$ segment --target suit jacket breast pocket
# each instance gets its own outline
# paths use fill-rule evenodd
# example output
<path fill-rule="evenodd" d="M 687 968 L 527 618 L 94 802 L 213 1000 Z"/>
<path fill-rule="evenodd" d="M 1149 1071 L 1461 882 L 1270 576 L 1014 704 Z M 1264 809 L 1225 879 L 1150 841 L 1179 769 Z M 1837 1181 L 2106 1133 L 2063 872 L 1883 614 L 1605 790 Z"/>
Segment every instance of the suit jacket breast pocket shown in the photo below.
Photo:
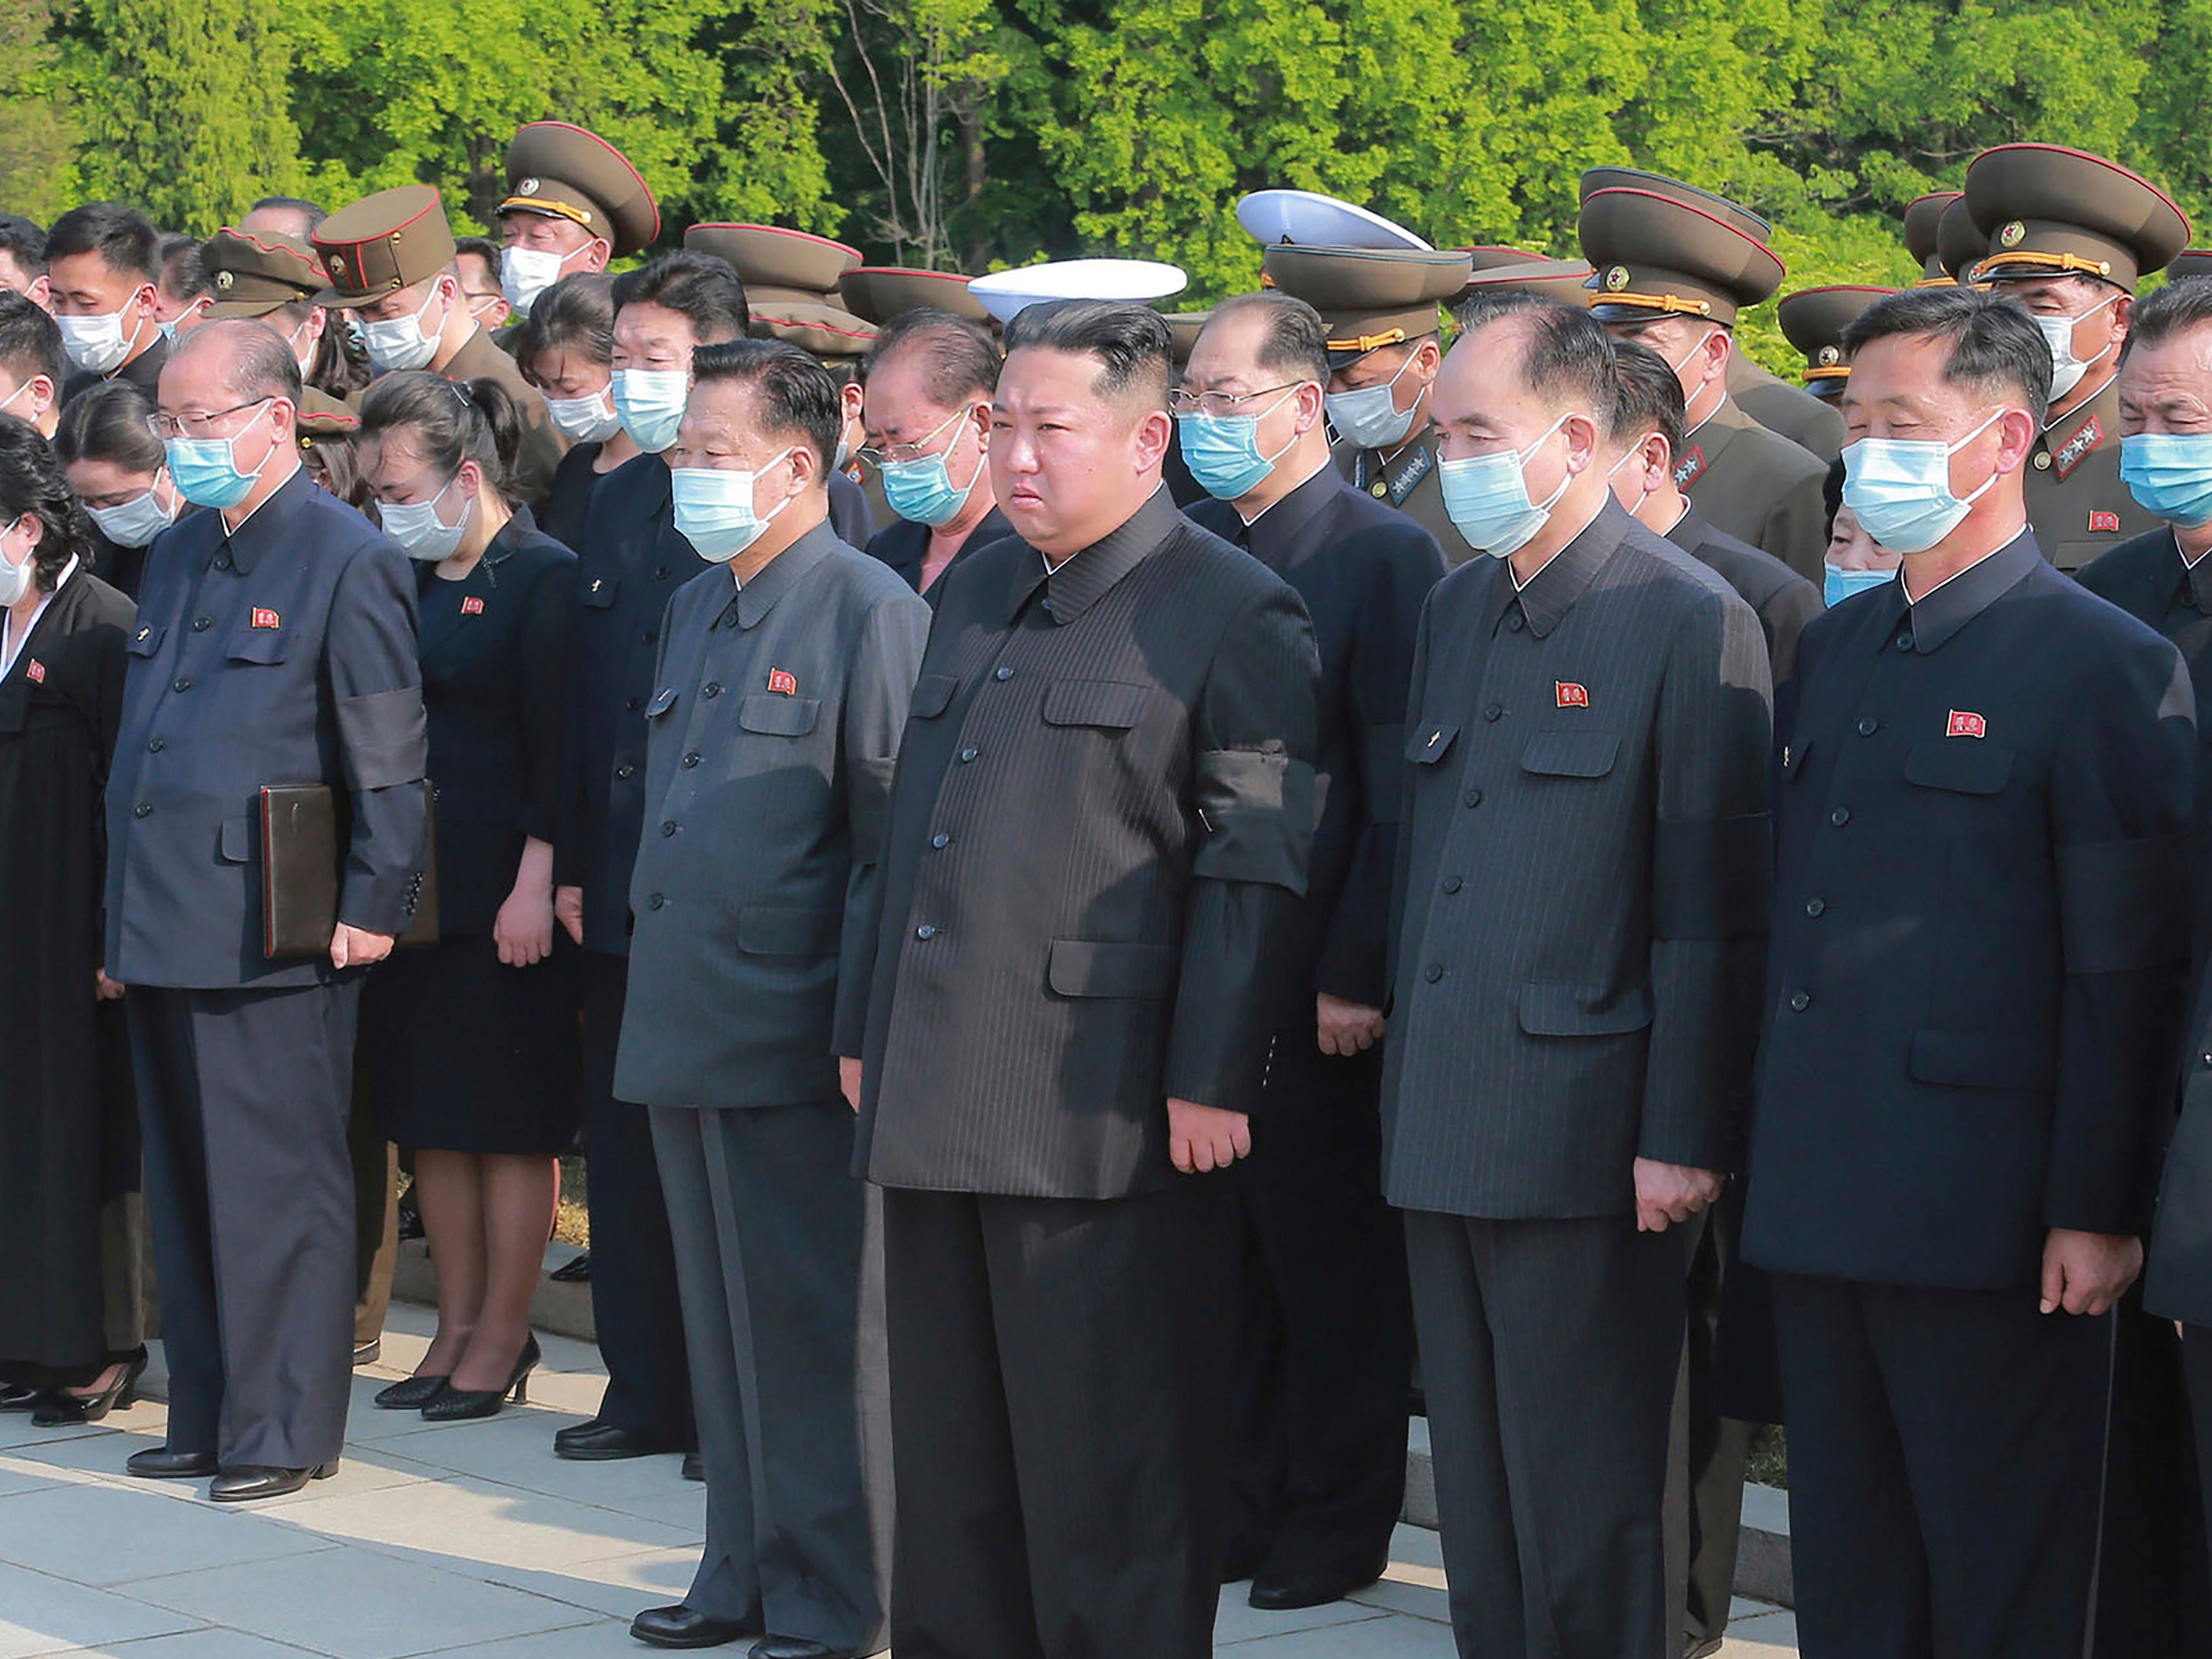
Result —
<path fill-rule="evenodd" d="M 1461 727 L 1455 723 L 1411 725 L 1407 729 L 1404 753 L 1407 763 L 1417 768 L 1433 769 L 1438 766 L 1453 747 Z M 1431 771 L 1427 775 L 1439 775 Z"/>
<path fill-rule="evenodd" d="M 2003 791 L 2012 770 L 2014 752 L 2009 745 L 1964 737 L 1924 740 L 1913 745 L 1906 756 L 1905 775 L 1907 781 L 1920 787 L 1971 796 L 1992 796 Z"/>
<path fill-rule="evenodd" d="M 258 665 L 278 665 L 288 659 L 289 641 L 289 630 L 279 629 L 251 629 L 234 637 L 226 648 L 227 659 L 234 663 Z"/>
<path fill-rule="evenodd" d="M 1540 776 L 1579 779 L 1600 779 L 1610 774 L 1617 760 L 1620 740 L 1617 734 L 1598 731 L 1556 731 L 1533 734 L 1523 748 L 1521 763 L 1524 772 Z"/>
<path fill-rule="evenodd" d="M 746 696 L 740 702 L 738 715 L 739 726 L 749 732 L 790 738 L 805 737 L 816 728 L 821 708 L 820 700 L 800 698 L 776 693 L 758 693 Z"/>
<path fill-rule="evenodd" d="M 939 673 L 925 673 L 918 678 L 908 702 L 910 717 L 919 719 L 934 719 L 943 714 L 957 687 L 957 677 Z"/>
<path fill-rule="evenodd" d="M 617 602 L 621 583 L 618 577 L 593 577 L 582 582 L 578 596 L 578 605 L 587 611 L 604 611 L 612 610 Z"/>
<path fill-rule="evenodd" d="M 1062 679 L 1048 687 L 1042 702 L 1042 716 L 1047 725 L 1115 731 L 1127 730 L 1140 722 L 1151 695 L 1149 689 L 1140 684 L 1101 680 Z"/>

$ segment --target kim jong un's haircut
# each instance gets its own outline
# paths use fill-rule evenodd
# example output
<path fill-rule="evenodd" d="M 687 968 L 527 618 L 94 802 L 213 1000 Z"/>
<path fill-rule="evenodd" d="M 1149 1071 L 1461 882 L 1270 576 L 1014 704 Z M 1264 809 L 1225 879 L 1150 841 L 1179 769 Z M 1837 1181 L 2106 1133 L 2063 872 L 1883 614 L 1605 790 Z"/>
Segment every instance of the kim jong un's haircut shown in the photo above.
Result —
<path fill-rule="evenodd" d="M 2123 360 L 2134 348 L 2154 349 L 2175 337 L 2212 324 L 2212 277 L 2197 276 L 2176 279 L 2136 303 L 2129 318 L 2129 331 L 2122 349 Z"/>
<path fill-rule="evenodd" d="M 1327 386 L 1330 375 L 1328 351 L 1328 331 L 1318 311 L 1306 301 L 1276 289 L 1234 295 L 1214 307 L 1207 323 L 1208 328 L 1247 312 L 1260 316 L 1264 325 L 1255 364 L 1258 368 L 1291 375 Z"/>
<path fill-rule="evenodd" d="M 844 424 L 837 385 L 829 370 L 810 355 L 788 343 L 772 340 L 743 339 L 696 348 L 690 368 L 696 386 L 732 381 L 750 388 L 762 430 L 771 436 L 799 438 L 815 453 L 817 484 L 824 483 Z"/>
<path fill-rule="evenodd" d="M 2050 348 L 2031 313 L 2012 301 L 1964 288 L 1906 289 L 1877 301 L 1844 328 L 1841 343 L 1852 358 L 1875 340 L 1899 336 L 1942 339 L 1949 347 L 1942 376 L 1947 384 L 1967 386 L 1991 398 L 2018 397 L 2039 428 L 2046 418 L 2053 365 Z"/>
<path fill-rule="evenodd" d="M 1171 331 L 1163 316 L 1148 307 L 1120 301 L 1072 300 L 1034 303 L 1019 312 L 1006 328 L 1007 356 L 1027 348 L 1093 357 L 1102 365 L 1092 390 L 1104 399 L 1146 411 L 1165 410 L 1172 378 Z"/>
<path fill-rule="evenodd" d="M 920 308 L 897 315 L 882 327 L 859 363 L 859 376 L 863 387 L 881 366 L 896 354 L 916 353 L 922 356 L 925 392 L 933 405 L 948 409 L 991 397 L 1003 359 L 996 342 L 983 325 L 939 308 Z"/>

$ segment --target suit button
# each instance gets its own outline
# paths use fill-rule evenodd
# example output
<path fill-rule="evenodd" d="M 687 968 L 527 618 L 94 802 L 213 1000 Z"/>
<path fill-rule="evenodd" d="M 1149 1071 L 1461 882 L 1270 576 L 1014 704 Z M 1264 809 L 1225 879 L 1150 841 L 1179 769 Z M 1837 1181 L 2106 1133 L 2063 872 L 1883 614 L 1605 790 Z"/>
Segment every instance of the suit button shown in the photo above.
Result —
<path fill-rule="evenodd" d="M 192 683 L 189 677 L 179 677 L 173 681 L 173 690 L 179 693 L 187 691 L 191 687 Z"/>
<path fill-rule="evenodd" d="M 1789 1005 L 1793 1012 L 1804 1012 L 1809 1007 L 1811 1000 L 1809 994 L 1802 991 L 1793 993 L 1789 1000 Z"/>
<path fill-rule="evenodd" d="M 655 893 L 650 896 L 648 902 L 649 908 L 655 911 L 660 910 L 664 906 L 665 902 L 665 896 L 659 893 Z"/>
<path fill-rule="evenodd" d="M 720 696 L 723 688 L 720 682 L 709 682 L 702 689 L 702 695 L 705 698 L 713 699 Z"/>
<path fill-rule="evenodd" d="M 1837 827 L 1843 827 L 1850 822 L 1851 815 L 1847 808 L 1838 807 L 1832 811 L 1830 816 L 1832 824 Z"/>
<path fill-rule="evenodd" d="M 665 837 L 671 837 L 677 832 L 678 825 L 674 821 L 664 821 L 659 827 L 659 833 Z"/>
<path fill-rule="evenodd" d="M 1911 635 L 1908 632 L 1901 632 L 1894 641 L 1895 648 L 1901 652 L 1910 652 L 1914 648 Z"/>
<path fill-rule="evenodd" d="M 1516 633 L 1522 631 L 1525 626 L 1525 619 L 1522 612 L 1516 610 L 1509 615 L 1506 620 L 1506 625 L 1509 630 Z"/>
<path fill-rule="evenodd" d="M 643 701 L 641 697 L 632 696 L 626 700 L 626 709 L 629 712 L 637 712 L 643 707 Z"/>
<path fill-rule="evenodd" d="M 926 941 L 932 939 L 938 931 L 935 926 L 925 923 L 916 927 L 915 937 L 918 940 Z"/>
<path fill-rule="evenodd" d="M 214 562 L 214 568 L 218 570 L 227 571 L 232 568 L 233 562 L 230 556 L 227 554 L 219 554 Z"/>
<path fill-rule="evenodd" d="M 1480 788 L 1470 788 L 1465 793 L 1464 799 L 1466 805 L 1470 809 L 1479 807 L 1484 799 L 1483 793 Z"/>
<path fill-rule="evenodd" d="M 1429 983 L 1435 983 L 1441 980 L 1444 973 L 1444 968 L 1440 963 L 1431 963 L 1424 969 L 1424 977 Z"/>
<path fill-rule="evenodd" d="M 657 580 L 666 580 L 670 574 L 670 567 L 665 563 L 656 567 L 653 578 Z"/>
<path fill-rule="evenodd" d="M 635 769 L 632 763 L 624 763 L 617 767 L 615 775 L 619 780 L 626 780 L 634 775 Z"/>
<path fill-rule="evenodd" d="M 1865 737 L 1873 735 L 1879 728 L 1879 721 L 1873 717 L 1869 716 L 1860 719 L 1856 729 L 1860 736 Z"/>
<path fill-rule="evenodd" d="M 194 632 L 205 632 L 212 624 L 212 618 L 203 616 L 195 618 L 191 625 Z"/>
<path fill-rule="evenodd" d="M 2205 1053 L 2201 1057 L 2202 1061 L 2205 1067 L 2212 1069 L 2212 1053 Z"/>
<path fill-rule="evenodd" d="M 641 642 L 647 645 L 652 645 L 655 643 L 657 639 L 657 629 L 647 629 L 641 635 Z"/>
<path fill-rule="evenodd" d="M 2033 456 L 2033 465 L 2038 471 L 2048 470 L 2052 465 L 2052 460 L 2049 452 L 2039 450 Z"/>
<path fill-rule="evenodd" d="M 140 819 L 148 818 L 152 813 L 154 809 L 149 803 L 141 802 L 133 807 L 134 817 Z"/>
<path fill-rule="evenodd" d="M 1825 901 L 1817 896 L 1808 901 L 1804 909 L 1808 917 L 1818 918 L 1825 913 L 1826 907 Z"/>
<path fill-rule="evenodd" d="M 684 756 L 680 763 L 683 769 L 689 769 L 696 768 L 702 762 L 702 756 L 696 750 Z"/>
<path fill-rule="evenodd" d="M 1447 894 L 1455 894 L 1462 890 L 1464 884 L 1461 877 L 1455 874 L 1445 878 L 1442 884 L 1443 890 Z"/>
<path fill-rule="evenodd" d="M 1003 683 L 1014 678 L 1015 671 L 1012 666 L 1002 665 L 994 671 L 994 678 Z"/>
<path fill-rule="evenodd" d="M 1504 712 L 1500 705 L 1493 703 L 1486 708 L 1483 712 L 1483 717 L 1486 721 L 1494 722 L 1499 720 Z"/>
<path fill-rule="evenodd" d="M 933 848 L 941 850 L 951 844 L 951 837 L 945 832 L 939 832 L 933 836 L 930 844 Z"/>
<path fill-rule="evenodd" d="M 148 746 L 149 752 L 159 754 L 166 749 L 166 739 L 156 737 L 149 740 Z"/>
<path fill-rule="evenodd" d="M 957 756 L 958 761 L 962 763 L 972 763 L 978 757 L 980 750 L 973 746 L 962 748 Z"/>

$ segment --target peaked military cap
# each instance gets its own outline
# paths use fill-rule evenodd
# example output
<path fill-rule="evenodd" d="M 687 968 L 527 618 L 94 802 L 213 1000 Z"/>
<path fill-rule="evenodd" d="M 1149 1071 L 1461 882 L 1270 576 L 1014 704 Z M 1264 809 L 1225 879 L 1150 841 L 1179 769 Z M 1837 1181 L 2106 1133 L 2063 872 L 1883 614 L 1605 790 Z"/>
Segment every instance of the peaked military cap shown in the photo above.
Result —
<path fill-rule="evenodd" d="M 1963 200 L 1963 191 L 1936 191 L 1923 195 L 1908 204 L 1903 218 L 1903 235 L 1910 256 L 1921 269 L 1915 287 L 1948 286 L 1955 280 L 1945 265 L 1939 251 L 1939 230 L 1945 211 L 1952 204 Z"/>
<path fill-rule="evenodd" d="M 1472 256 L 1465 251 L 1329 248 L 1279 244 L 1266 248 L 1262 282 L 1315 307 L 1328 331 L 1327 347 L 1331 368 L 1341 368 L 1374 350 L 1441 332 L 1440 305 L 1462 293 L 1472 271 Z"/>
<path fill-rule="evenodd" d="M 1165 317 L 1170 331 L 1170 352 L 1174 365 L 1179 371 L 1186 366 L 1200 334 L 1212 318 L 1213 313 L 1210 310 L 1169 314 Z"/>
<path fill-rule="evenodd" d="M 496 212 L 525 212 L 567 219 L 610 243 L 615 258 L 641 252 L 659 234 L 660 222 L 657 204 L 639 173 L 617 149 L 587 130 L 564 122 L 545 121 L 523 125 L 509 145 L 506 163 L 507 194 Z"/>
<path fill-rule="evenodd" d="M 1838 285 L 1802 289 L 1782 298 L 1778 306 L 1778 321 L 1788 342 L 1805 357 L 1807 390 L 1828 398 L 1839 396 L 1850 371 L 1842 345 L 1842 334 L 1850 323 L 1875 301 L 1896 293 L 1895 289 L 1877 286 Z"/>
<path fill-rule="evenodd" d="M 905 313 L 922 309 L 939 309 L 978 322 L 988 320 L 988 310 L 969 292 L 969 277 L 958 273 L 860 265 L 843 272 L 837 284 L 847 309 L 872 323 L 882 325 Z"/>
<path fill-rule="evenodd" d="M 2212 250 L 2200 249 L 2186 249 L 2174 257 L 2167 267 L 2169 280 L 2177 281 L 2212 276 Z"/>
<path fill-rule="evenodd" d="M 874 341 L 878 331 L 872 324 L 837 306 L 817 301 L 778 304 L 749 301 L 753 332 L 757 336 L 785 341 L 819 358 L 857 358 Z"/>
<path fill-rule="evenodd" d="M 1735 219 L 1675 197 L 1639 188 L 1615 187 L 1594 191 L 1582 204 L 1580 231 L 1583 255 L 1593 266 L 1591 310 L 1601 321 L 1650 320 L 1668 315 L 1686 315 L 1732 327 L 1741 311 L 1772 295 L 1784 275 L 1783 261 Z"/>
<path fill-rule="evenodd" d="M 1618 189 L 1641 190 L 1692 206 L 1732 226 L 1753 240 L 1765 244 L 1771 239 L 1771 223 L 1765 217 L 1719 194 L 1657 173 L 1622 167 L 1601 167 L 1585 170 L 1581 178 L 1579 200 L 1584 202 L 1601 190 Z"/>
<path fill-rule="evenodd" d="M 295 419 L 295 441 L 302 453 L 314 448 L 319 443 L 349 441 L 358 434 L 361 425 L 360 414 L 352 405 L 312 386 L 303 386 Z"/>
<path fill-rule="evenodd" d="M 330 216 L 315 230 L 312 242 L 328 274 L 330 286 L 315 297 L 319 305 L 355 308 L 441 273 L 453 263 L 457 250 L 437 190 L 417 184 L 376 192 Z"/>
<path fill-rule="evenodd" d="M 1969 284 L 1971 269 L 1987 250 L 1986 240 L 1976 227 L 1969 204 L 1961 191 L 1944 204 L 1939 214 L 1936 234 L 1936 263 L 1955 283 Z"/>
<path fill-rule="evenodd" d="M 780 289 L 812 295 L 815 303 L 836 306 L 842 273 L 862 264 L 860 251 L 831 240 L 790 228 L 747 224 L 708 223 L 692 226 L 683 239 L 685 249 L 719 256 L 734 266 L 748 289 Z"/>
<path fill-rule="evenodd" d="M 2131 292 L 2140 279 L 2163 268 L 2188 244 L 2191 226 L 2173 201 L 2138 175 L 2102 157 L 2052 144 L 2010 144 L 1985 150 L 1968 167 L 1965 196 L 1977 230 L 1985 240 L 1984 252 L 1969 275 L 1977 283 L 2076 274 L 2105 280 Z"/>
<path fill-rule="evenodd" d="M 202 245 L 201 257 L 216 295 L 207 315 L 218 319 L 251 319 L 263 317 L 283 306 L 312 299 L 328 287 L 328 278 L 309 245 L 283 233 L 245 231 L 226 227 Z"/>
<path fill-rule="evenodd" d="M 1008 323 L 1030 305 L 1066 300 L 1090 300 L 1146 304 L 1179 294 L 1188 285 L 1188 275 L 1181 267 L 1160 261 L 1113 258 L 1100 258 L 1047 262 L 993 273 L 971 280 L 969 291 L 1000 324 Z"/>
<path fill-rule="evenodd" d="M 1581 307 L 1589 303 L 1589 285 L 1595 272 L 1588 261 L 1551 259 L 1532 255 L 1516 262 L 1476 266 L 1467 284 L 1450 303 L 1455 307 L 1480 293 L 1505 290 L 1529 292 L 1540 297 Z"/>

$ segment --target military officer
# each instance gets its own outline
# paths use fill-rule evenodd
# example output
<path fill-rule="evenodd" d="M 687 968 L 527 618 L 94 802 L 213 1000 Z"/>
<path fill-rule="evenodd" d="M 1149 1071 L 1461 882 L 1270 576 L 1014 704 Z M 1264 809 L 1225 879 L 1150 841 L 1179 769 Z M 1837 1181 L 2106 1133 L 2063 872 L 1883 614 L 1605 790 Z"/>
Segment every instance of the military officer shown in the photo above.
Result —
<path fill-rule="evenodd" d="M 524 125 L 511 141 L 506 160 L 507 193 L 496 210 L 502 246 L 498 276 L 501 291 L 518 318 L 526 318 L 540 295 L 566 275 L 606 270 L 610 261 L 641 252 L 659 235 L 660 220 L 656 200 L 641 176 L 622 153 L 595 133 L 568 123 L 546 120 Z"/>
<path fill-rule="evenodd" d="M 169 349 L 155 315 L 159 271 L 159 234 L 140 213 L 114 203 L 80 206 L 61 216 L 47 233 L 46 254 L 52 311 L 60 325 L 72 371 L 64 388 L 64 402 L 88 386 L 119 375 L 153 398 Z"/>
<path fill-rule="evenodd" d="M 353 409 L 355 388 L 333 315 L 316 301 L 329 281 L 312 247 L 285 233 L 226 228 L 205 242 L 202 256 L 216 295 L 210 317 L 261 319 L 286 338 L 303 375 L 301 415 L 333 415 Z"/>
<path fill-rule="evenodd" d="M 1942 206 L 1937 222 L 1936 262 L 1954 286 L 1980 286 L 1972 279 L 1972 270 L 1987 252 L 1987 238 L 1977 227 L 1963 191 L 1953 194 Z M 1923 283 L 1930 287 L 1942 283 Z"/>
<path fill-rule="evenodd" d="M 1312 620 L 1322 663 L 1316 769 L 1324 804 L 1257 1108 L 1266 1138 L 1259 1156 L 1234 1170 L 1249 1241 L 1241 1452 L 1224 1578 L 1251 1577 L 1250 1604 L 1277 1610 L 1329 1602 L 1379 1577 L 1403 1497 L 1405 1407 L 1412 1320 L 1401 1225 L 1381 1194 L 1379 1097 L 1389 887 L 1396 842 L 1406 687 L 1421 604 L 1446 569 L 1440 551 L 1419 525 L 1352 486 L 1331 463 L 1323 413 L 1328 331 L 1314 307 L 1278 291 L 1229 298 L 1210 313 L 1174 396 L 1181 450 L 1209 500 L 1187 510 L 1194 520 L 1250 552 L 1297 590 Z"/>
<path fill-rule="evenodd" d="M 1577 259 L 1553 259 L 1533 257 L 1527 260 L 1476 267 L 1467 285 L 1449 307 L 1455 313 L 1467 302 L 1486 292 L 1520 291 L 1578 307 L 1588 304 L 1588 283 L 1594 272 L 1587 261 Z"/>
<path fill-rule="evenodd" d="M 1944 262 L 1940 244 L 1940 229 L 1947 210 L 1964 198 L 1960 191 L 1927 192 L 1908 204 L 1902 222 L 1903 236 L 1909 255 L 1920 270 L 1912 287 L 1955 286 L 1955 278 Z"/>
<path fill-rule="evenodd" d="M 1738 347 L 1732 331 L 1741 311 L 1771 296 L 1784 276 L 1782 262 L 1747 228 L 1750 216 L 1716 214 L 1672 194 L 1616 185 L 1592 191 L 1581 205 L 1582 251 L 1595 270 L 1590 301 L 1594 316 L 1617 337 L 1638 339 L 1667 359 L 1683 384 L 1688 428 L 1676 477 L 1717 527 L 1765 550 L 1810 580 L 1820 575 L 1826 521 L 1820 493 L 1826 464 L 1802 447 L 1753 422 L 1729 395 L 1726 370 Z"/>
<path fill-rule="evenodd" d="M 1841 343 L 1844 328 L 1864 309 L 1895 289 L 1868 285 L 1836 285 L 1798 290 L 1784 297 L 1778 304 L 1778 320 L 1788 342 L 1805 357 L 1807 389 L 1812 395 L 1833 403 L 1839 398 L 1850 371 Z"/>
<path fill-rule="evenodd" d="M 1468 253 L 1402 249 L 1341 249 L 1277 244 L 1265 250 L 1263 270 L 1267 282 L 1315 307 L 1328 325 L 1330 375 L 1326 407 L 1339 466 L 1357 487 L 1412 515 L 1454 562 L 1470 555 L 1444 513 L 1436 471 L 1436 435 L 1430 410 L 1431 390 L 1443 358 L 1440 305 L 1463 292 L 1473 270 Z"/>
<path fill-rule="evenodd" d="M 2177 282 L 2185 278 L 2212 276 L 2212 250 L 2185 249 L 2174 257 L 2167 267 L 2169 281 Z"/>
<path fill-rule="evenodd" d="M 526 501 L 536 501 L 544 495 L 566 445 L 550 420 L 543 398 L 464 305 L 455 261 L 456 247 L 437 191 L 428 185 L 408 185 L 377 192 L 336 212 L 315 228 L 313 245 L 328 275 L 330 286 L 314 297 L 317 305 L 353 311 L 362 321 L 370 366 L 375 372 L 426 368 L 459 381 L 486 376 L 497 380 L 514 399 L 524 426 L 513 473 L 513 484 Z"/>
<path fill-rule="evenodd" d="M 1850 325 L 1846 500 L 1869 535 L 1905 558 L 1897 580 L 1847 600 L 1806 628 L 1781 751 L 1774 922 L 1749 1162 L 1743 1257 L 1770 1273 L 1789 1425 L 1797 1620 L 1808 1653 L 1948 1655 L 1961 1659 L 2079 1659 L 2095 1582 L 2112 1306 L 2136 1273 L 2181 1027 L 2197 746 L 2187 675 L 2172 643 L 2052 570 L 2027 526 L 2023 477 L 2042 428 L 2052 358 L 2020 307 L 1966 289 L 1927 289 L 1882 299 Z M 1932 473 L 1917 459 L 1934 442 L 1948 459 Z"/>
<path fill-rule="evenodd" d="M 2050 344 L 2054 368 L 2048 422 L 2029 459 L 2027 505 L 2039 546 L 2062 570 L 2075 571 L 2123 540 L 2155 530 L 2157 520 L 2142 509 L 2120 481 L 2117 372 L 2137 282 L 2161 270 L 2186 245 L 2191 226 L 2180 210 L 2148 182 L 2105 159 L 2057 146 L 2014 143 L 1984 151 L 1968 167 L 1964 200 L 1984 247 L 1966 279 L 1989 285 L 2032 313 Z"/>
<path fill-rule="evenodd" d="M 479 235 L 456 238 L 455 269 L 460 281 L 461 302 L 494 340 L 512 355 L 513 344 L 503 337 L 514 313 L 501 288 L 501 250 L 489 239 Z"/>

